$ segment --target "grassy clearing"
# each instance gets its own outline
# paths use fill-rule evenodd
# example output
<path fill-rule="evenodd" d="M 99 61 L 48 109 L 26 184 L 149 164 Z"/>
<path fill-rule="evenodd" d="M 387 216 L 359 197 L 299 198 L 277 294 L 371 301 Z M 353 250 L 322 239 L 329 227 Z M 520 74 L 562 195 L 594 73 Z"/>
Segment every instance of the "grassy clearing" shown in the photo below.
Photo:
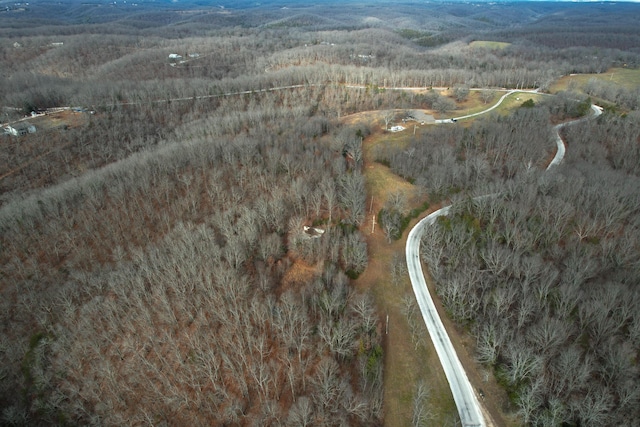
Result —
<path fill-rule="evenodd" d="M 421 380 L 428 384 L 430 391 L 430 409 L 434 425 L 444 425 L 457 416 L 456 408 L 447 382 L 434 349 L 428 337 L 428 332 L 420 317 L 417 335 L 428 338 L 416 347 L 413 341 L 411 329 L 403 310 L 403 295 L 414 296 L 408 276 L 394 286 L 391 276 L 391 266 L 394 255 L 403 254 L 406 241 L 406 231 L 405 238 L 389 243 L 378 225 L 372 234 L 372 219 L 380 210 L 391 192 L 400 190 L 406 194 L 410 209 L 420 205 L 425 199 L 417 196 L 415 186 L 394 174 L 385 166 L 374 161 L 374 149 L 383 145 L 405 146 L 413 134 L 409 127 L 404 132 L 390 133 L 380 130 L 366 139 L 364 147 L 365 163 L 364 169 L 367 182 L 367 193 L 374 198 L 363 229 L 369 245 L 370 259 L 368 267 L 356 282 L 360 289 L 371 292 L 379 309 L 382 320 L 386 323 L 386 316 L 389 315 L 389 333 L 385 335 L 385 426 L 394 427 L 403 427 L 411 424 L 413 409 L 413 397 L 416 384 Z"/>
<path fill-rule="evenodd" d="M 473 48 L 487 49 L 496 50 L 500 50 L 507 47 L 512 44 L 506 42 L 488 41 L 484 41 L 478 40 L 470 43 L 469 46 Z"/>
<path fill-rule="evenodd" d="M 640 86 L 640 69 L 616 68 L 612 68 L 605 73 L 597 74 L 578 74 L 565 76 L 553 83 L 549 89 L 551 93 L 555 93 L 572 89 L 579 89 L 588 82 L 592 78 L 614 83 L 621 86 L 631 89 L 636 88 Z"/>
<path fill-rule="evenodd" d="M 503 93 L 496 91 L 494 95 L 493 99 L 485 104 L 482 100 L 480 91 L 472 90 L 465 101 L 457 103 L 458 109 L 454 111 L 446 114 L 449 117 L 455 117 L 462 116 L 479 112 L 485 110 L 495 104 L 500 97 Z"/>
<path fill-rule="evenodd" d="M 373 197 L 374 201 L 373 215 L 377 213 L 386 201 L 390 192 L 401 190 L 409 199 L 413 196 L 414 190 L 414 186 L 409 183 L 405 180 L 391 173 L 386 166 L 377 163 L 367 165 L 365 174 L 367 182 L 367 193 Z"/>
<path fill-rule="evenodd" d="M 536 104 L 540 102 L 544 99 L 545 95 L 540 94 L 528 93 L 514 93 L 505 98 L 501 105 L 491 112 L 496 113 L 502 115 L 507 115 L 512 113 L 515 109 L 520 107 L 522 104 L 530 99 L 534 101 Z"/>
<path fill-rule="evenodd" d="M 485 104 L 481 96 L 482 92 L 477 90 L 472 90 L 465 101 L 457 103 L 457 109 L 442 115 L 438 118 L 458 117 L 481 112 L 489 108 L 496 103 L 506 93 L 503 91 L 495 91 L 493 98 Z M 526 100 L 531 99 L 537 103 L 544 95 L 529 93 L 516 93 L 507 97 L 498 108 L 492 111 L 501 114 L 508 114 L 521 105 Z M 469 123 L 473 121 L 474 117 L 464 121 Z"/>
<path fill-rule="evenodd" d="M 515 93 L 506 97 L 498 107 L 486 115 L 495 114 L 506 115 L 511 114 L 514 110 L 518 108 L 526 101 L 530 99 L 537 104 L 547 95 L 531 93 Z M 496 104 L 505 92 L 496 91 L 493 100 L 485 104 L 481 101 L 479 92 L 472 92 L 474 100 L 467 104 L 459 104 L 463 107 L 467 106 L 467 108 L 457 110 L 453 113 L 449 114 L 449 117 L 457 117 L 477 113 L 485 110 Z M 478 118 L 487 117 L 484 115 L 480 115 L 475 117 L 464 119 L 459 122 L 462 125 L 468 125 Z"/>
<path fill-rule="evenodd" d="M 430 391 L 430 409 L 433 414 L 434 425 L 444 425 L 443 421 L 455 416 L 456 410 L 447 381 L 430 340 L 426 339 L 426 345 L 414 347 L 410 326 L 403 312 L 402 296 L 413 295 L 408 277 L 396 286 L 392 282 L 389 271 L 394 254 L 404 252 L 404 239 L 389 244 L 379 230 L 368 238 L 372 256 L 368 268 L 358 281 L 359 286 L 370 290 L 380 311 L 383 323 L 389 315 L 389 333 L 384 336 L 385 350 L 384 394 L 385 398 L 385 426 L 394 427 L 403 427 L 411 424 L 413 409 L 412 401 L 416 384 L 421 380 L 428 384 Z M 428 333 L 424 324 L 420 322 L 418 334 L 428 338 Z"/>
<path fill-rule="evenodd" d="M 408 136 L 413 134 L 413 125 L 411 124 L 403 124 L 406 128 L 405 130 L 398 132 L 390 132 L 384 131 L 382 125 L 380 132 L 372 136 L 368 140 L 366 149 L 372 154 L 375 153 L 375 150 L 385 145 L 399 147 L 403 148 L 407 146 L 409 142 Z M 372 155 L 370 160 L 374 160 Z M 390 127 L 396 124 L 390 124 Z"/>
<path fill-rule="evenodd" d="M 356 121 L 368 121 L 377 130 L 364 141 L 364 170 L 369 198 L 368 213 L 362 231 L 367 240 L 369 251 L 369 266 L 356 282 L 356 287 L 365 292 L 370 292 L 376 302 L 383 324 L 385 359 L 384 382 L 384 408 L 385 418 L 384 425 L 390 427 L 403 427 L 411 424 L 413 411 L 413 398 L 417 383 L 421 381 L 428 385 L 430 421 L 432 425 L 455 425 L 458 415 L 447 380 L 418 309 L 412 327 L 406 315 L 403 297 L 407 295 L 416 302 L 408 275 L 394 285 L 391 272 L 393 259 L 399 254 L 404 258 L 407 230 L 400 240 L 389 243 L 379 226 L 372 232 L 373 220 L 391 193 L 400 190 L 406 194 L 409 209 L 419 206 L 426 200 L 426 196 L 419 196 L 415 186 L 391 172 L 389 168 L 374 161 L 376 150 L 384 146 L 405 147 L 413 137 L 412 124 L 403 132 L 394 133 L 386 132 L 377 120 L 376 112 L 368 112 L 349 119 L 352 125 Z M 482 369 L 475 367 L 468 372 L 471 381 L 477 387 L 483 388 L 488 397 L 485 404 L 497 426 L 516 426 L 517 422 L 509 419 L 499 408 L 505 403 L 504 391 L 497 385 L 491 374 L 489 382 L 480 378 Z M 443 318 L 461 358 L 466 366 L 474 366 L 473 351 L 474 339 L 461 332 L 451 332 L 457 329 L 448 319 Z M 505 115 L 531 97 L 536 103 L 543 95 L 527 94 L 513 94 L 501 108 Z M 497 102 L 502 93 L 497 92 L 494 100 L 484 105 L 477 94 L 472 93 L 466 104 L 466 111 L 481 110 Z M 418 126 L 415 131 L 417 136 L 426 131 L 426 126 Z M 389 320 L 388 334 L 384 333 L 387 316 Z M 429 285 L 433 292 L 434 285 L 428 276 Z M 408 231 L 416 223 L 417 219 L 411 222 Z M 440 303 L 436 303 L 441 312 Z"/>

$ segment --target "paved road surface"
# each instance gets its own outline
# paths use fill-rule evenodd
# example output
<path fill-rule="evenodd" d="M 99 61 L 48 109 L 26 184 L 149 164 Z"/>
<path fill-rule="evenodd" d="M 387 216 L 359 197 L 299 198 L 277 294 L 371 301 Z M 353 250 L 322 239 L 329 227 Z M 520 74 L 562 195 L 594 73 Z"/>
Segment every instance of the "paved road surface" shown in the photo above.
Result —
<path fill-rule="evenodd" d="M 559 132 L 562 127 L 575 124 L 583 121 L 589 119 L 597 117 L 602 114 L 602 107 L 597 106 L 592 104 L 591 107 L 593 114 L 584 118 L 563 123 L 557 125 L 553 128 L 556 135 L 556 141 L 557 149 L 556 154 L 553 159 L 548 166 L 547 169 L 548 170 L 555 166 L 559 165 L 563 159 L 566 150 L 564 142 L 560 136 Z"/>
<path fill-rule="evenodd" d="M 514 93 L 533 93 L 538 94 L 538 88 L 533 90 L 510 90 L 506 93 L 499 99 L 497 103 L 486 109 L 482 111 L 475 113 L 458 117 L 447 119 L 442 119 L 436 120 L 437 124 L 449 123 L 453 123 L 459 120 L 475 117 L 480 115 L 485 114 L 495 109 L 510 95 Z"/>
<path fill-rule="evenodd" d="M 420 310 L 450 386 L 459 414 L 463 427 L 478 426 L 486 427 L 486 423 L 476 394 L 457 355 L 449 337 L 439 316 L 427 287 L 422 268 L 419 255 L 420 242 L 424 228 L 433 224 L 438 217 L 449 214 L 450 206 L 447 206 L 432 213 L 420 221 L 409 233 L 406 246 L 406 261 L 412 285 Z M 564 126 L 570 125 L 599 116 L 602 112 L 602 108 L 592 104 L 593 115 L 587 117 L 558 125 L 554 127 L 558 149 L 554 158 L 546 170 L 561 163 L 565 153 L 565 145 L 559 135 L 559 130 Z M 489 109 L 473 115 L 483 114 L 491 110 L 501 103 L 504 98 L 515 91 L 511 91 L 503 96 L 498 103 Z M 491 197 L 491 195 L 477 197 Z"/>
<path fill-rule="evenodd" d="M 409 273 L 415 295 L 426 325 L 450 386 L 460 417 L 463 426 L 486 426 L 480 406 L 473 388 L 469 381 L 436 309 L 427 287 L 423 273 L 419 255 L 420 241 L 424 227 L 432 225 L 438 216 L 446 215 L 451 207 L 447 206 L 431 214 L 423 219 L 413 228 L 409 234 L 406 247 L 406 258 Z"/>

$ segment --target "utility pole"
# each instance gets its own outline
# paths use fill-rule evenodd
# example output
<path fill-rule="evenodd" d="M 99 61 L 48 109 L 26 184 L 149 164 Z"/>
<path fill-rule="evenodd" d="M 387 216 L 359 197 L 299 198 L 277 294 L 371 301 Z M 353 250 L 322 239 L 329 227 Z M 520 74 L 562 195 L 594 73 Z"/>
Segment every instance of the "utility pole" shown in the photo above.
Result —
<path fill-rule="evenodd" d="M 373 234 L 375 230 L 375 215 L 374 215 L 372 210 L 373 208 L 373 195 L 371 198 L 370 206 L 370 210 L 369 212 L 372 216 L 372 229 L 371 234 Z"/>

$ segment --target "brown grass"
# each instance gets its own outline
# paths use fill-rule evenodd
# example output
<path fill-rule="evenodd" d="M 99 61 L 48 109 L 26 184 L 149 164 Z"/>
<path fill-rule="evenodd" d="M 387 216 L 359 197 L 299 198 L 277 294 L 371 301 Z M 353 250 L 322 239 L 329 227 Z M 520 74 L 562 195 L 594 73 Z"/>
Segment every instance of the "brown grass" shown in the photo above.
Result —
<path fill-rule="evenodd" d="M 356 286 L 363 291 L 371 292 L 379 309 L 383 325 L 385 357 L 384 387 L 385 405 L 385 426 L 393 427 L 410 425 L 412 417 L 412 399 L 417 381 L 422 380 L 429 385 L 434 421 L 438 426 L 455 414 L 456 410 L 447 382 L 434 349 L 430 341 L 424 346 L 414 347 L 408 322 L 402 308 L 402 298 L 405 294 L 414 295 L 407 276 L 398 286 L 393 286 L 390 274 L 390 266 L 395 253 L 404 254 L 406 238 L 389 243 L 383 231 L 376 225 L 372 234 L 372 221 L 385 202 L 391 192 L 399 190 L 406 194 L 411 207 L 420 205 L 424 201 L 417 197 L 415 186 L 394 174 L 385 166 L 373 161 L 373 152 L 376 146 L 383 144 L 406 144 L 412 132 L 387 133 L 379 126 L 379 130 L 366 139 L 364 147 L 365 162 L 364 166 L 368 195 L 373 198 L 363 229 L 369 248 L 370 257 L 368 267 L 356 282 Z M 389 319 L 388 335 L 385 330 L 387 315 Z M 422 323 L 422 334 L 429 334 Z M 368 118 L 366 114 L 360 114 L 360 119 L 364 120 Z"/>
<path fill-rule="evenodd" d="M 569 89 L 572 84 L 576 90 L 580 90 L 584 84 L 593 78 L 607 82 L 611 82 L 630 89 L 634 89 L 640 86 L 640 70 L 627 68 L 611 68 L 604 73 L 596 74 L 575 74 L 561 77 L 550 86 L 549 91 L 553 93 Z"/>
<path fill-rule="evenodd" d="M 476 40 L 469 44 L 470 47 L 476 49 L 499 50 L 505 49 L 507 47 L 511 45 L 511 43 L 504 42 L 490 41 L 486 41 Z"/>
<path fill-rule="evenodd" d="M 494 95 L 494 100 L 486 104 L 482 100 L 480 96 L 482 92 L 478 91 L 472 90 L 464 101 L 460 102 L 457 102 L 458 109 L 454 112 L 452 114 L 456 116 L 459 115 L 465 115 L 470 114 L 484 110 L 488 108 L 498 100 L 499 96 L 497 91 L 495 97 Z"/>
<path fill-rule="evenodd" d="M 495 113 L 505 116 L 512 113 L 515 109 L 519 108 L 522 104 L 530 99 L 534 101 L 537 104 L 545 99 L 545 95 L 540 94 L 528 93 L 513 93 L 504 99 L 501 105 L 494 110 Z M 501 92 L 499 96 L 504 95 Z M 496 99 L 494 103 L 498 101 Z"/>
<path fill-rule="evenodd" d="M 393 133 L 385 132 L 379 122 L 380 113 L 372 112 L 349 116 L 349 122 L 354 123 L 360 120 L 369 120 L 377 130 L 364 141 L 364 171 L 367 183 L 368 213 L 362 231 L 367 240 L 369 251 L 369 266 L 356 282 L 356 286 L 362 291 L 371 293 L 376 302 L 383 325 L 385 359 L 384 376 L 384 425 L 390 427 L 403 427 L 411 424 L 413 407 L 412 400 L 416 385 L 421 379 L 429 386 L 432 418 L 433 425 L 443 425 L 457 418 L 457 410 L 447 381 L 436 353 L 423 322 L 419 319 L 419 333 L 427 337 L 425 345 L 414 346 L 409 324 L 403 312 L 402 296 L 407 295 L 414 296 L 408 276 L 396 287 L 391 280 L 390 267 L 394 254 L 404 254 L 407 230 L 401 240 L 389 243 L 377 223 L 372 233 L 372 227 L 375 216 L 382 207 L 391 192 L 399 190 L 405 192 L 411 208 L 418 206 L 426 200 L 418 197 L 415 186 L 393 173 L 385 166 L 373 161 L 376 147 L 386 144 L 405 146 L 413 133 L 408 128 L 405 132 Z M 458 331 L 446 317 L 440 302 L 435 300 L 456 348 L 472 382 L 476 388 L 482 388 L 486 396 L 484 404 L 493 421 L 490 425 L 505 426 L 516 425 L 508 421 L 502 410 L 507 404 L 506 394 L 497 384 L 490 373 L 485 374 L 472 358 L 474 340 L 463 331 Z M 480 101 L 473 96 L 466 108 L 474 108 Z M 427 276 L 432 292 L 434 284 Z M 407 231 L 418 221 L 413 220 Z M 386 333 L 386 317 L 389 325 Z"/>
<path fill-rule="evenodd" d="M 311 282 L 314 278 L 318 276 L 321 270 L 318 266 L 312 266 L 299 259 L 297 259 L 286 272 L 283 277 L 280 291 L 285 291 L 290 288 L 294 288 L 305 284 Z"/>
<path fill-rule="evenodd" d="M 378 227 L 372 235 L 369 228 L 366 232 L 371 255 L 369 266 L 357 282 L 358 287 L 371 292 L 380 311 L 384 326 L 389 315 L 389 324 L 388 333 L 384 334 L 385 364 L 384 382 L 385 388 L 385 426 L 393 427 L 410 425 L 413 411 L 412 400 L 416 384 L 420 379 L 429 385 L 435 425 L 440 425 L 454 414 L 456 410 L 447 381 L 430 340 L 426 340 L 427 346 L 420 345 L 416 350 L 413 343 L 409 325 L 402 308 L 402 297 L 407 294 L 412 296 L 413 292 L 408 277 L 395 287 L 392 283 L 389 270 L 394 253 L 404 253 L 405 238 L 388 244 L 382 231 Z M 428 335 L 426 327 L 420 322 L 421 334 Z"/>

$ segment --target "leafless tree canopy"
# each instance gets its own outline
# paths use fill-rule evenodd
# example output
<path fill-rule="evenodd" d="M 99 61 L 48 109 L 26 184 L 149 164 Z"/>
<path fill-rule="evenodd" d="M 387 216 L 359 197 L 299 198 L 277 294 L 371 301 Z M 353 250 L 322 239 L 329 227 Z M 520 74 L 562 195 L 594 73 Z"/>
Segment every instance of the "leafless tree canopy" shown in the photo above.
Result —
<path fill-rule="evenodd" d="M 308 117 L 301 112 L 273 107 L 269 111 L 259 108 L 201 120 L 184 128 L 182 140 L 166 140 L 160 149 L 140 153 L 27 198 L 6 203 L 0 213 L 2 248 L 2 387 L 0 394 L 6 422 L 52 423 L 60 417 L 82 424 L 120 425 L 168 422 L 173 425 L 380 424 L 382 417 L 382 355 L 377 315 L 370 300 L 354 293 L 344 272 L 358 275 L 367 265 L 367 247 L 355 227 L 338 227 L 339 222 L 358 223 L 364 210 L 363 180 L 359 170 L 345 166 L 345 158 L 320 139 L 324 131 L 307 137 L 298 133 Z M 303 226 L 318 220 L 326 232 L 318 239 L 304 233 Z"/>
<path fill-rule="evenodd" d="M 568 157 L 560 168 L 545 173 L 537 167 L 522 162 L 535 154 L 514 141 L 526 137 L 530 144 L 549 140 L 547 126 L 529 127 L 542 112 L 525 111 L 506 119 L 475 124 L 461 136 L 454 129 L 433 132 L 443 144 L 415 144 L 426 153 L 413 161 L 400 153 L 391 154 L 391 162 L 399 173 L 419 178 L 425 173 L 425 185 L 442 182 L 436 189 L 455 199 L 451 215 L 442 218 L 424 235 L 422 254 L 438 284 L 438 291 L 453 318 L 471 328 L 477 339 L 476 358 L 494 369 L 499 381 L 510 391 L 513 405 L 525 423 L 533 425 L 631 425 L 640 418 L 640 374 L 635 363 L 639 346 L 637 329 L 640 298 L 637 280 L 640 276 L 639 181 L 636 167 L 618 157 L 626 140 L 638 141 L 640 130 L 637 119 L 606 114 L 599 119 L 567 128 L 564 135 L 568 143 Z M 438 155 L 449 168 L 436 168 L 428 157 Z M 494 195 L 477 199 L 459 197 L 460 189 L 468 195 L 482 193 Z M 467 162 L 475 158 L 482 171 Z M 493 151 L 496 143 L 504 148 Z M 523 113 L 529 120 L 520 122 Z"/>
<path fill-rule="evenodd" d="M 480 8 L 454 3 L 426 4 L 323 2 L 288 8 L 271 2 L 237 1 L 211 6 L 196 2 L 46 2 L 4 2 L 0 11 L 0 114 L 3 124 L 28 119 L 37 123 L 37 133 L 0 139 L 0 425 L 353 425 L 382 425 L 382 343 L 377 311 L 368 295 L 354 291 L 350 281 L 368 268 L 369 247 L 358 229 L 364 225 L 367 201 L 363 142 L 374 127 L 390 126 L 405 110 L 426 109 L 452 116 L 461 103 L 492 102 L 507 88 L 547 88 L 560 77 L 573 73 L 602 73 L 613 67 L 632 69 L 640 64 L 637 5 L 617 4 L 608 7 L 540 2 L 522 7 L 500 3 Z M 376 156 L 433 201 L 455 200 L 453 214 L 429 230 L 422 251 L 450 313 L 476 335 L 478 360 L 495 368 L 522 420 L 535 425 L 635 425 L 640 417 L 637 358 L 640 344 L 638 297 L 638 178 L 640 170 L 638 88 L 620 85 L 613 77 L 574 84 L 568 91 L 504 117 L 490 117 L 468 126 L 449 125 L 422 131 L 402 149 L 382 148 Z M 571 158 L 551 174 L 541 174 L 554 150 L 552 124 L 586 113 L 589 95 L 616 105 L 630 114 L 608 113 L 599 120 L 564 129 Z M 415 213 L 399 192 L 387 201 L 379 222 L 390 239 L 398 237 Z M 429 384 L 420 383 L 411 397 L 413 426 L 431 422 Z M 423 344 L 414 304 L 404 299 L 414 345 Z M 351 113 L 380 110 L 380 122 L 350 126 Z M 390 262 L 392 287 L 406 279 L 401 257 Z M 498 196 L 471 201 L 478 193 Z M 484 48 L 470 42 L 488 39 Z"/>

